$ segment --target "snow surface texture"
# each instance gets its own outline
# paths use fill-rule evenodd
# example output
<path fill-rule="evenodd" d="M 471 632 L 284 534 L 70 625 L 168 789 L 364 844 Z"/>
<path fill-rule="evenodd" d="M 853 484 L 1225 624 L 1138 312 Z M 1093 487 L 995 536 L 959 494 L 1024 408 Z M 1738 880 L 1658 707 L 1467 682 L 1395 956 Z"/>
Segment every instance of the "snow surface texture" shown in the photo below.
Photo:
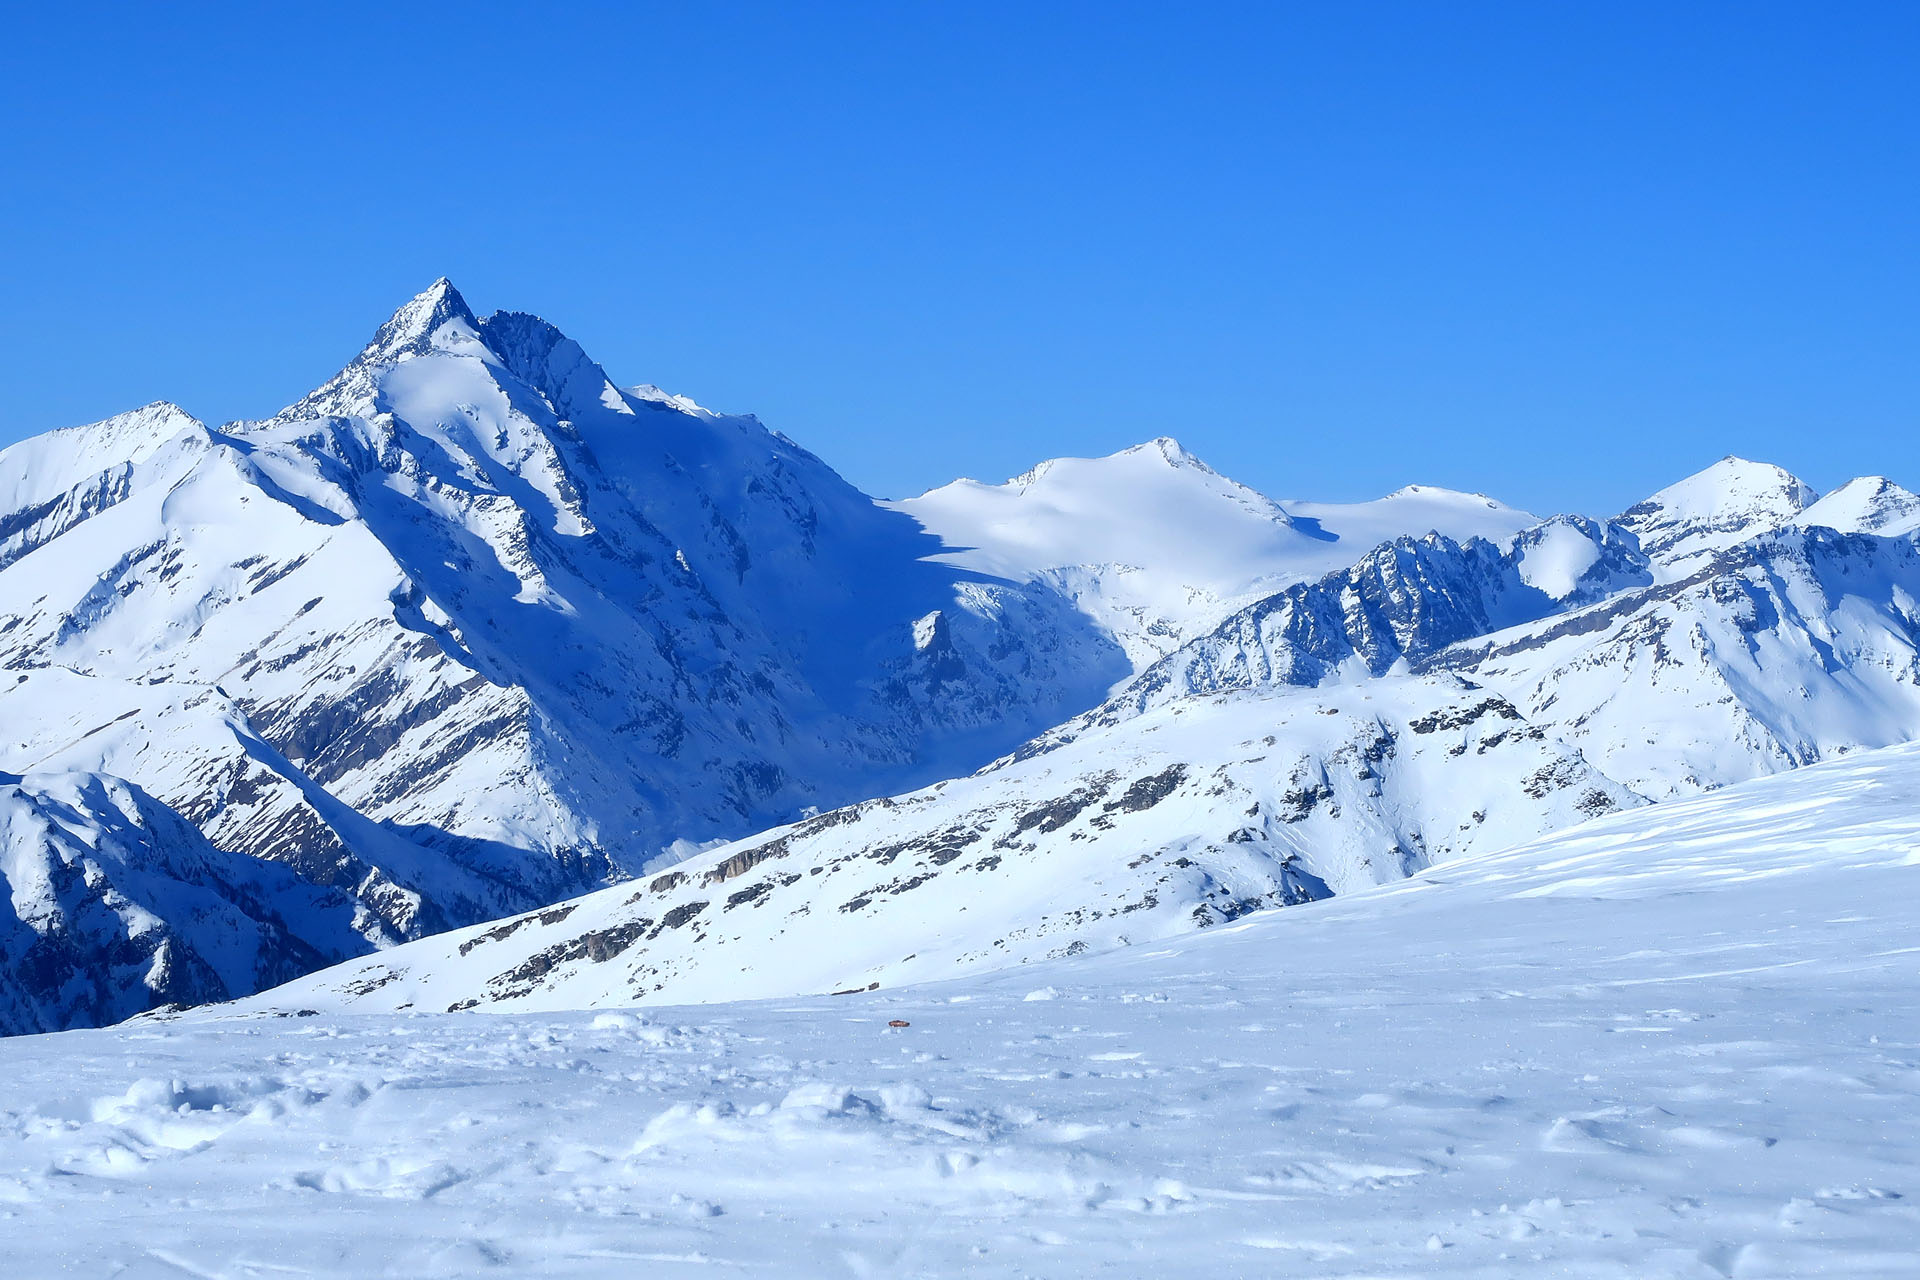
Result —
<path fill-rule="evenodd" d="M 1168 943 L 897 991 L 719 1006 L 497 1016 L 201 1013 L 0 1044 L 0 1247 L 11 1275 L 609 1276 L 1591 1276 L 1709 1280 L 1920 1274 L 1920 950 L 1920 749 L 1908 745 L 1599 820 L 1498 855 L 1468 858 L 1394 886 L 1251 918 Z"/>

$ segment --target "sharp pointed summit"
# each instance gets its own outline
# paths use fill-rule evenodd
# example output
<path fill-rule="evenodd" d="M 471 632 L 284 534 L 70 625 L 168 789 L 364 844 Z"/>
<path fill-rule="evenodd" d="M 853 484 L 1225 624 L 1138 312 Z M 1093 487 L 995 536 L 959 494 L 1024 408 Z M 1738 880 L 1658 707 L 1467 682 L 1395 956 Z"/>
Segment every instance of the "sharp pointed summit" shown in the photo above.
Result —
<path fill-rule="evenodd" d="M 480 323 L 452 281 L 443 276 L 400 307 L 382 324 L 359 354 L 328 381 L 275 416 L 278 421 L 327 416 L 351 416 L 376 412 L 377 390 L 374 370 L 437 350 L 480 356 L 490 355 L 480 335 Z"/>
<path fill-rule="evenodd" d="M 398 309 L 377 332 L 360 359 L 390 360 L 426 349 L 435 335 L 451 322 L 465 327 L 468 333 L 477 336 L 479 323 L 462 295 L 447 277 L 443 276 Z"/>

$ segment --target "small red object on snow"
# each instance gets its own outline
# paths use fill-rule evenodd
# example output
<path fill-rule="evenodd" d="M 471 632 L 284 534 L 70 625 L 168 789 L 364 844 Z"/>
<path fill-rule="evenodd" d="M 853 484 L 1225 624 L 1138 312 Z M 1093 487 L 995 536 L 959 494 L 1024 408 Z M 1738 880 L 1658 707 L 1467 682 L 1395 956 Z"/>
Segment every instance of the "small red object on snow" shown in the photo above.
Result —
<path fill-rule="evenodd" d="M 894 1019 L 889 1021 L 887 1025 L 891 1028 L 905 1028 L 910 1026 L 909 1021 L 902 1019 Z"/>

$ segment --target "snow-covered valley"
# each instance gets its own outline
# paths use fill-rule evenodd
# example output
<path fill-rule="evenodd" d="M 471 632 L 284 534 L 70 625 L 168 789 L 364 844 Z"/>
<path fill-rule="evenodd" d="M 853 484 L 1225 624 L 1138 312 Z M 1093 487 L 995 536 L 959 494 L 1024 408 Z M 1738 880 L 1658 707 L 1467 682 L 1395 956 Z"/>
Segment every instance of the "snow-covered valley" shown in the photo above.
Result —
<path fill-rule="evenodd" d="M 209 1009 L 98 1030 L 0 1040 L 0 1236 L 12 1275 L 239 1276 L 291 1275 L 1280 1276 L 1906 1277 L 1920 1269 L 1920 946 L 1920 748 L 1900 746 L 1604 818 L 1500 853 L 1476 854 L 1395 884 L 1255 916 L 1161 943 L 880 992 L 712 1005 L 467 1014 Z"/>

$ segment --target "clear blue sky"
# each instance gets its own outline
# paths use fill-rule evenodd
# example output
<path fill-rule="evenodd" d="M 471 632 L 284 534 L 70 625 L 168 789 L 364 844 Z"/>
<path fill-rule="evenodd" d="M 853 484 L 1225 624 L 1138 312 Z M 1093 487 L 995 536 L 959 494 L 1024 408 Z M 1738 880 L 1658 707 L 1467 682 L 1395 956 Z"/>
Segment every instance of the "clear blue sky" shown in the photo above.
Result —
<path fill-rule="evenodd" d="M 332 373 L 398 303 L 444 272 L 482 309 L 529 309 L 555 320 L 624 382 L 653 381 L 725 410 L 758 412 L 875 493 L 901 495 L 965 474 L 998 480 L 1047 455 L 1101 453 L 1162 433 L 1275 496 L 1364 497 L 1415 481 L 1482 489 L 1529 508 L 1609 511 L 1730 451 L 1781 462 L 1823 489 L 1861 471 L 1920 477 L 1920 4 L 1436 4 L 936 4 L 516 6 L 202 6 L 16 6 L 0 61 L 0 442 L 166 397 L 211 421 L 269 413 Z"/>

